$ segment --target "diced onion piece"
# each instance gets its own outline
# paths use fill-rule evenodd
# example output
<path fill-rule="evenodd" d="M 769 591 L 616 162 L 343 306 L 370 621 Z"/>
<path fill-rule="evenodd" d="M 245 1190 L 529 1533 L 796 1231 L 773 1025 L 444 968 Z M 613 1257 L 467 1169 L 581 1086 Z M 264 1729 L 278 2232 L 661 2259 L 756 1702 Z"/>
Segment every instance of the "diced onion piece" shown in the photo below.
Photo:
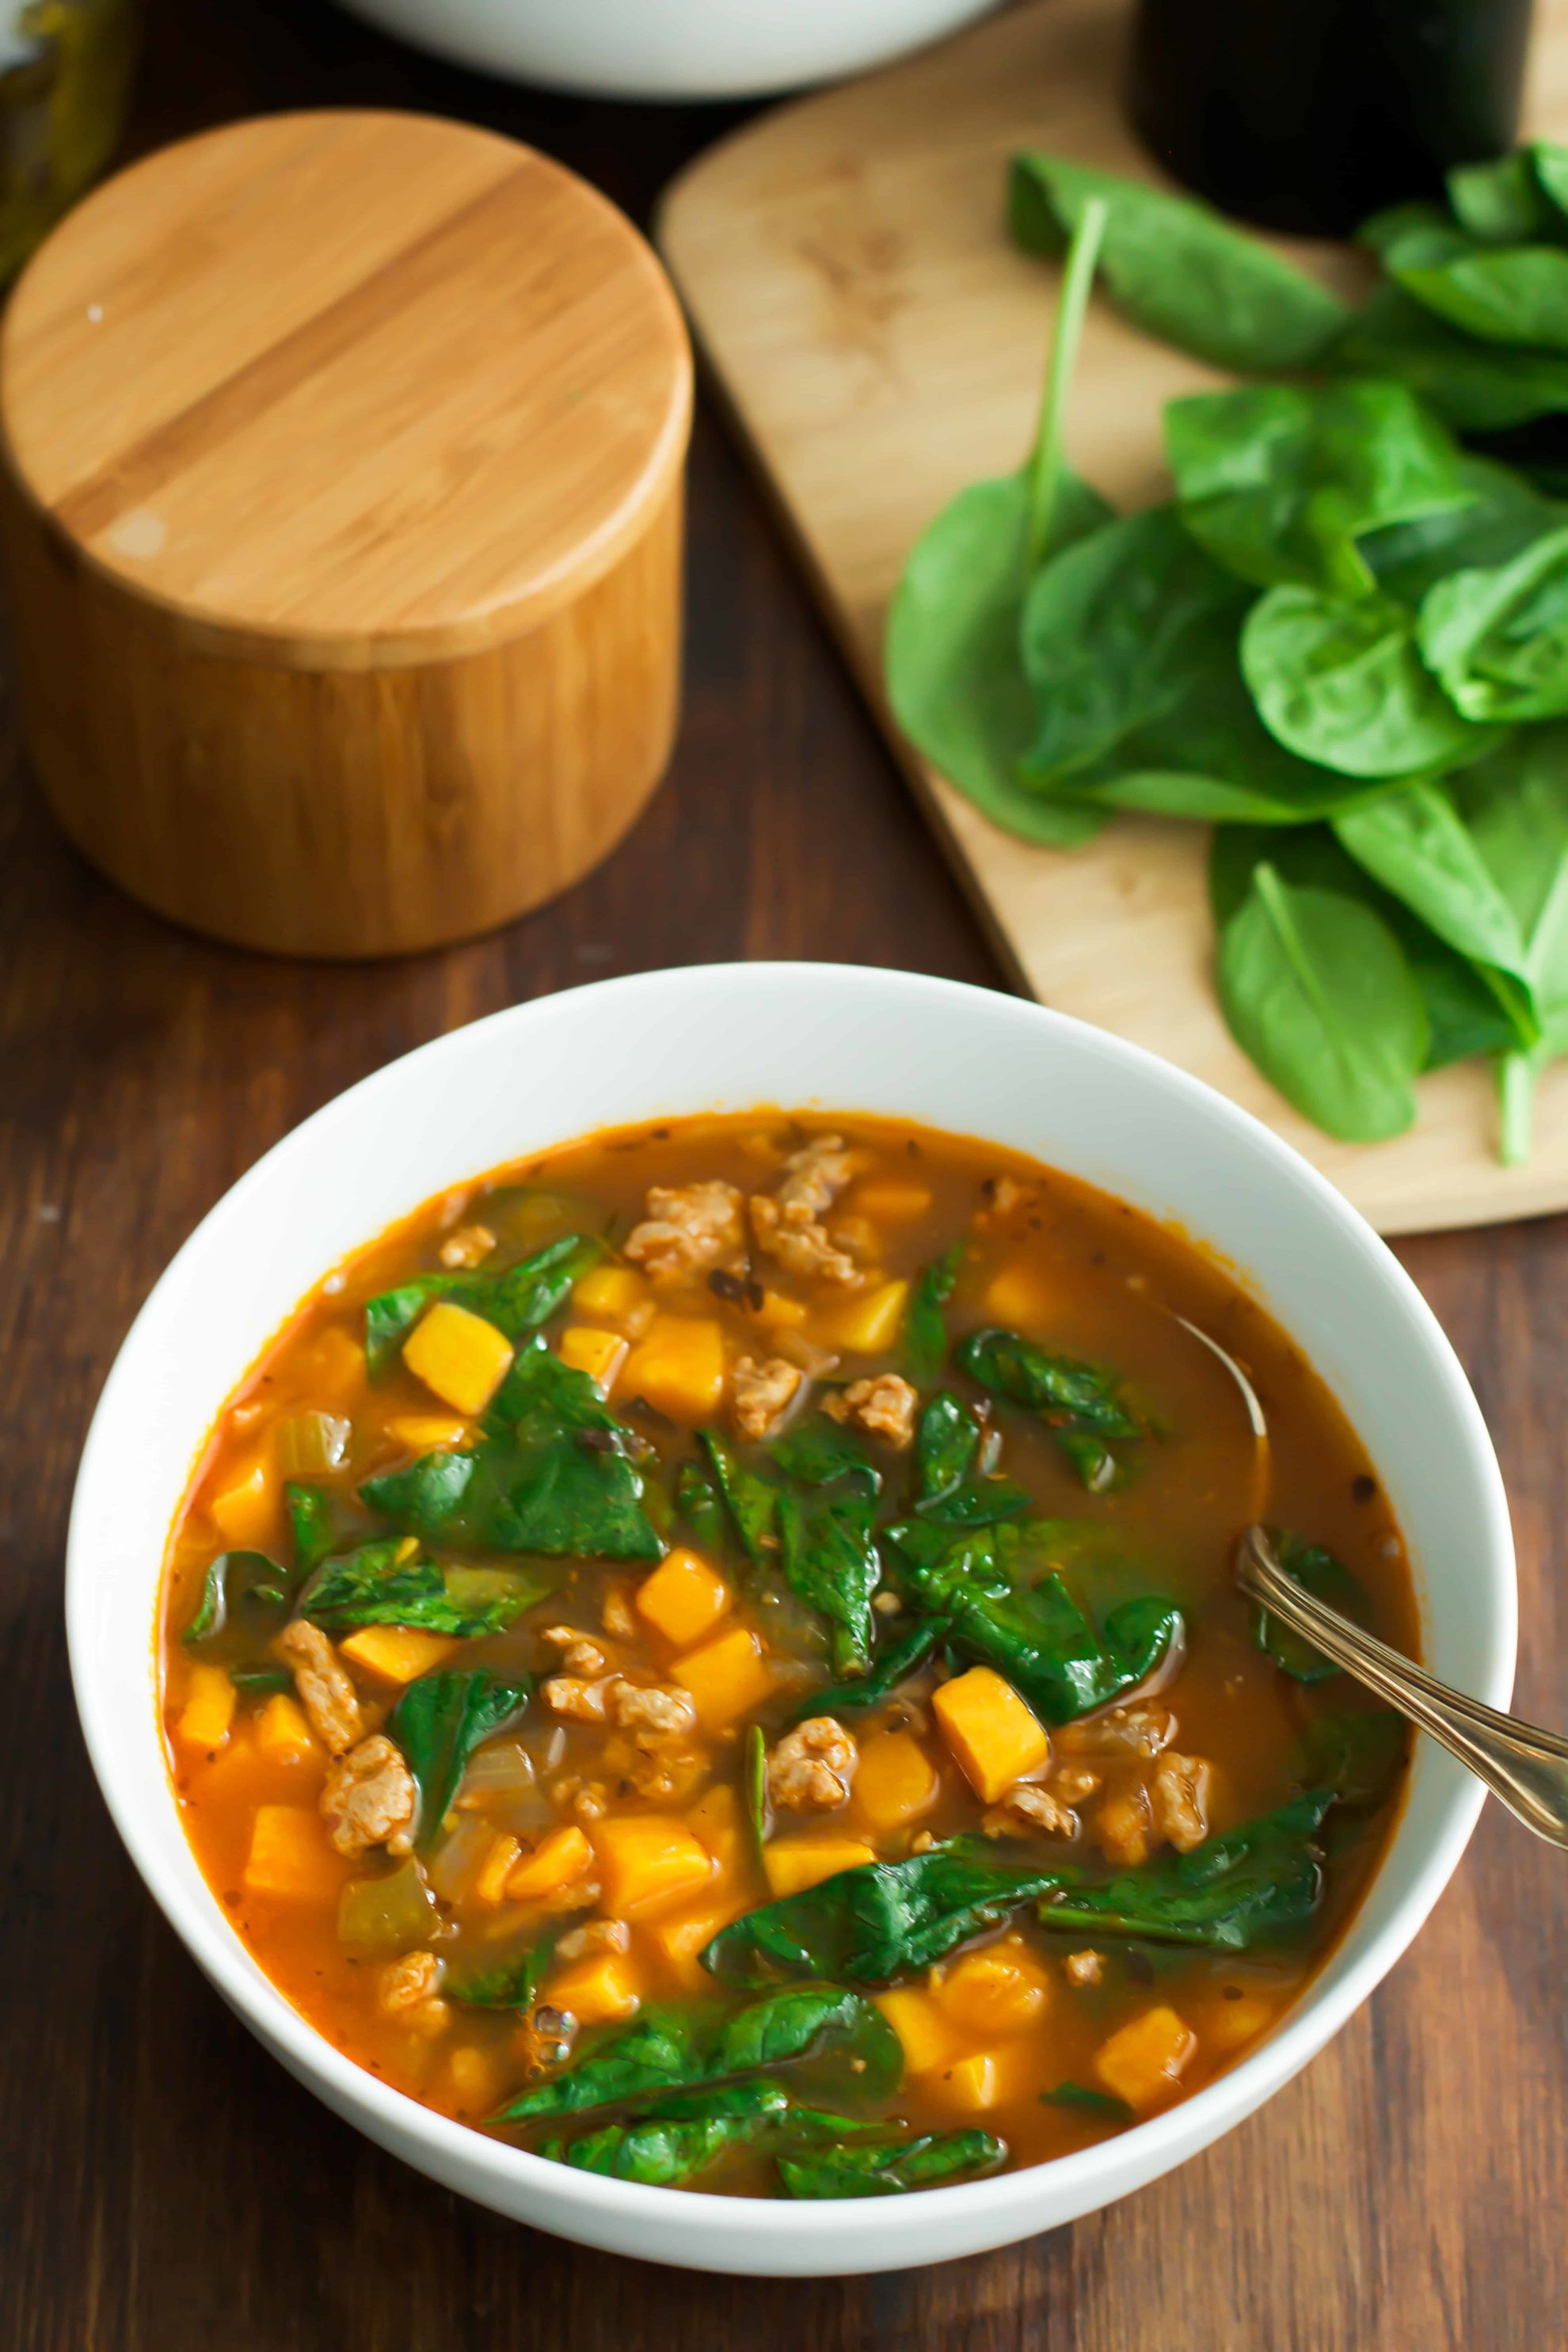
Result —
<path fill-rule="evenodd" d="M 435 1906 L 417 1864 L 411 1856 L 389 1874 L 356 1879 L 343 1888 L 339 1906 L 338 1930 L 341 1942 L 365 1952 L 400 1952 L 419 1946 L 429 1934 Z"/>
<path fill-rule="evenodd" d="M 297 1478 L 315 1476 L 339 1468 L 345 1459 L 352 1433 L 350 1420 L 314 1410 L 291 1416 L 278 1426 L 276 1440 L 278 1467 L 285 1477 Z"/>

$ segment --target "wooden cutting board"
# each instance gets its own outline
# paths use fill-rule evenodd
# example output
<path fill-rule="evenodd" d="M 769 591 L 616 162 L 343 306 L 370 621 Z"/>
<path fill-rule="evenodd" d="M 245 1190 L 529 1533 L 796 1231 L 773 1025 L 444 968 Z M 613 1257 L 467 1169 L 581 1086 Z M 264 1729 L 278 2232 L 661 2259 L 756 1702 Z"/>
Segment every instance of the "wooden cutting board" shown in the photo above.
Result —
<path fill-rule="evenodd" d="M 1378 1146 L 1341 1146 L 1301 1119 L 1249 1066 L 1225 1030 L 1211 985 L 1204 828 L 1127 816 L 1072 854 L 1038 849 L 1000 832 L 914 755 L 895 729 L 880 695 L 880 650 L 886 606 L 910 542 L 963 483 L 1016 467 L 1031 439 L 1057 273 L 1011 248 L 1001 219 L 1005 162 L 1030 144 L 1153 179 L 1118 102 L 1127 0 L 1033 0 L 887 72 L 782 109 L 712 150 L 676 182 L 664 205 L 659 236 L 712 373 L 766 478 L 850 662 L 935 828 L 1019 982 L 1044 1002 L 1132 1039 L 1203 1077 L 1276 1127 L 1387 1234 L 1502 1220 L 1568 1208 L 1568 1063 L 1550 1070 L 1541 1089 L 1534 1154 L 1525 1169 L 1498 1166 L 1490 1076 L 1473 1065 L 1423 1080 L 1419 1124 L 1406 1136 Z M 1205 366 L 1149 340 L 1097 302 L 1085 334 L 1073 390 L 1068 447 L 1075 466 L 1121 507 L 1164 494 L 1159 412 L 1170 396 L 1225 381 Z M 1568 0 L 1541 0 L 1529 127 L 1568 139 Z M 1342 247 L 1287 247 L 1344 291 L 1355 288 L 1360 263 Z"/>

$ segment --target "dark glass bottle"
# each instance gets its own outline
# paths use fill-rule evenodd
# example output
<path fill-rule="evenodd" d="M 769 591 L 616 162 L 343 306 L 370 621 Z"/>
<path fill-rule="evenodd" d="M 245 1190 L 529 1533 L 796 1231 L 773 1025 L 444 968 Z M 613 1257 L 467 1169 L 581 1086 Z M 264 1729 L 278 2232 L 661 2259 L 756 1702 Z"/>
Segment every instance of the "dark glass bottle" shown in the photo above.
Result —
<path fill-rule="evenodd" d="M 1129 97 L 1134 123 L 1157 157 L 1176 177 L 1225 209 L 1266 226 L 1306 233 L 1343 234 L 1383 205 L 1434 192 L 1449 165 L 1499 155 L 1515 142 L 1532 0 L 1137 0 Z"/>

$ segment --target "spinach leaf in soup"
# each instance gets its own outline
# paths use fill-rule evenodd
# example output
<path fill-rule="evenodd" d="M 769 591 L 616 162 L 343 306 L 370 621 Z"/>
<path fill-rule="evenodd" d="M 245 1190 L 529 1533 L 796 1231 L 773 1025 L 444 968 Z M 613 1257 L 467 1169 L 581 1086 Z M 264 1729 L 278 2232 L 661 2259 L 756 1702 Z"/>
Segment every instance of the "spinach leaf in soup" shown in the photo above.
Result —
<path fill-rule="evenodd" d="M 1386 1797 L 1408 1759 L 1410 1733 L 1403 1717 L 1380 1706 L 1325 1710 L 1313 1716 L 1306 1726 L 1305 1743 L 1313 1785 L 1332 1789 L 1337 1801 L 1349 1809 L 1379 1804 Z"/>
<path fill-rule="evenodd" d="M 1125 1472 L 1125 1462 L 1113 1451 L 1114 1444 L 1142 1436 L 1142 1425 L 1124 1402 L 1117 1376 L 1106 1368 L 1053 1354 L 1011 1331 L 990 1327 L 967 1336 L 955 1353 L 959 1366 L 990 1393 L 1026 1408 L 1046 1423 L 1089 1492 L 1104 1492 L 1118 1483 Z"/>
<path fill-rule="evenodd" d="M 291 1480 L 285 1483 L 284 1495 L 293 1538 L 298 1573 L 305 1577 L 311 1574 L 337 1547 L 336 1519 L 331 1498 L 320 1488 Z"/>
<path fill-rule="evenodd" d="M 1052 257 L 1063 251 L 1088 203 L 1098 199 L 1109 207 L 1099 268 L 1110 297 L 1133 321 L 1152 334 L 1222 368 L 1246 373 L 1311 365 L 1344 322 L 1346 308 L 1327 289 L 1200 202 L 1037 151 L 1015 156 L 1009 176 L 1008 212 L 1013 238 L 1026 251 Z"/>
<path fill-rule="evenodd" d="M 1057 1531 L 1052 1522 L 955 1532 L 915 1519 L 886 1530 L 888 1556 L 895 1579 L 914 1605 L 943 1618 L 948 1645 L 963 1660 L 990 1666 L 1010 1682 L 1037 1714 L 1058 1725 L 1100 1706 L 1147 1678 L 1183 1637 L 1183 1619 L 1174 1603 L 1158 1595 L 1122 1601 L 1107 1614 L 1103 1633 L 1097 1632 L 1056 1569 L 1036 1573 L 1052 1555 Z"/>
<path fill-rule="evenodd" d="M 374 1624 L 413 1628 L 465 1639 L 499 1633 L 545 1595 L 551 1583 L 537 1574 L 447 1568 L 423 1551 L 416 1539 L 393 1538 L 373 1541 L 323 1562 L 299 1596 L 300 1612 L 334 1636 Z"/>
<path fill-rule="evenodd" d="M 568 2141 L 551 2140 L 541 2143 L 536 2153 L 575 2168 L 609 2178 L 667 2187 L 685 2184 L 710 2168 L 721 2158 L 774 2132 L 789 2102 L 780 2085 L 757 2085 L 764 2095 L 746 2108 L 716 2100 L 706 2112 L 679 2117 L 652 2112 L 632 2122 L 606 2125 Z"/>
<path fill-rule="evenodd" d="M 1421 655 L 1461 714 L 1470 720 L 1506 723 L 1550 719 L 1568 712 L 1568 527 L 1543 534 L 1510 559 L 1490 568 L 1456 571 L 1429 588 L 1421 604 L 1417 628 Z"/>
<path fill-rule="evenodd" d="M 406 1686 L 388 1721 L 387 1731 L 402 1750 L 420 1794 L 416 1848 L 425 1852 L 433 1843 L 456 1797 L 469 1758 L 483 1742 L 521 1719 L 532 1688 L 530 1678 L 508 1680 L 483 1669 L 430 1672 Z"/>
<path fill-rule="evenodd" d="M 1401 384 L 1352 380 L 1313 388 L 1275 385 L 1193 395 L 1169 403 L 1164 413 L 1166 447 L 1183 523 L 1219 566 L 1253 586 L 1293 585 L 1352 598 L 1368 593 L 1373 581 L 1357 541 L 1377 528 L 1464 506 L 1469 499 L 1458 448 L 1444 426 Z"/>
<path fill-rule="evenodd" d="M 443 1988 L 446 1996 L 467 2006 L 526 2011 L 533 2007 L 553 1958 L 554 1947 L 563 1928 L 563 1922 L 543 1931 L 523 1953 L 475 1975 L 447 1981 Z"/>
<path fill-rule="evenodd" d="M 1278 1554 L 1282 1569 L 1305 1592 L 1363 1624 L 1367 1614 L 1366 1594 L 1358 1580 L 1326 1549 L 1290 1537 L 1279 1541 Z M 1312 1684 L 1330 1679 L 1342 1670 L 1298 1633 L 1261 1607 L 1254 1612 L 1256 1642 L 1284 1672 L 1301 1683 Z"/>
<path fill-rule="evenodd" d="M 1134 2111 L 1127 2102 L 1118 2097 L 1079 2084 L 1069 2079 L 1039 2095 L 1041 2103 L 1070 2111 L 1089 2120 L 1121 2127 L 1133 2120 Z"/>
<path fill-rule="evenodd" d="M 999 1475 L 973 1476 L 983 1434 L 973 1416 L 952 1392 L 942 1391 L 926 1404 L 919 1420 L 915 1443 L 916 1497 L 913 1507 L 920 1517 L 948 1526 L 980 1526 L 1022 1516 L 1031 1508 L 1031 1496 L 1016 1483 Z"/>
<path fill-rule="evenodd" d="M 902 2193 L 958 2177 L 993 2171 L 1007 2159 L 1006 2142 L 981 2129 L 971 2128 L 948 2134 L 926 2135 L 892 2145 L 835 2147 L 806 2155 L 779 2156 L 777 2170 L 787 2195 L 793 2199 L 856 2198 Z"/>
<path fill-rule="evenodd" d="M 181 1637 L 184 1645 L 212 1654 L 238 1656 L 265 1648 L 291 1615 L 292 1578 L 266 1553 L 244 1549 L 225 1551 L 207 1564 L 197 1607 Z"/>
<path fill-rule="evenodd" d="M 1330 1790 L 1318 1790 L 1295 1798 L 1271 1813 L 1207 1840 L 1184 1853 L 1170 1853 L 1097 1885 L 1084 1884 L 1071 1866 L 1063 1867 L 1057 1888 L 1044 1895 L 1037 1913 L 1044 1927 L 1075 1935 L 1110 1936 L 1225 1950 L 1241 1950 L 1299 1930 L 1311 1921 L 1321 1897 L 1324 1872 L 1316 1833 L 1334 1799 Z"/>
<path fill-rule="evenodd" d="M 834 1672 L 863 1670 L 869 1663 L 873 1634 L 871 1601 L 881 1574 L 872 1527 L 882 1478 L 857 1442 L 830 1421 L 808 1423 L 773 1444 L 770 1450 L 773 1460 L 805 1494 L 782 1489 L 777 1507 L 780 1567 L 792 1592 L 828 1620 Z"/>
<path fill-rule="evenodd" d="M 703 1966 L 720 1983 L 757 1986 L 784 1978 L 824 1978 L 854 1984 L 884 1984 L 907 1971 L 922 1969 L 985 1928 L 999 1925 L 1056 1879 L 1054 1871 L 1009 1867 L 996 1863 L 984 1840 L 953 1839 L 899 1863 L 856 1865 L 805 1890 L 754 1909 L 719 1931 L 700 1956 Z"/>
<path fill-rule="evenodd" d="M 378 1379 L 390 1370 L 402 1345 L 428 1306 L 443 1299 L 458 1301 L 496 1325 L 513 1341 L 542 1325 L 565 1303 L 576 1280 L 603 1255 L 603 1245 L 593 1236 L 570 1233 L 550 1242 L 510 1267 L 493 1272 L 481 1269 L 452 1269 L 421 1275 L 368 1301 L 365 1309 L 366 1359 L 372 1379 Z"/>
<path fill-rule="evenodd" d="M 1072 240 L 1033 453 L 1020 473 L 968 486 L 926 527 L 909 556 L 889 614 L 883 664 L 888 698 L 898 722 L 920 751 L 996 824 L 1037 843 L 1067 848 L 1088 839 L 1103 821 L 1096 813 L 1055 803 L 1020 787 L 1016 767 L 1033 730 L 1033 705 L 1018 658 L 1019 615 L 1028 583 L 1047 555 L 1094 528 L 1111 512 L 1103 499 L 1069 472 L 1062 457 L 1065 401 L 1095 262 L 1104 212 L 1093 207 Z"/>
<path fill-rule="evenodd" d="M 916 1388 L 927 1387 L 940 1378 L 947 1356 L 948 1343 L 944 1310 L 953 1293 L 965 1246 L 961 1239 L 921 1272 L 911 1291 L 904 1334 L 904 1370 Z"/>
<path fill-rule="evenodd" d="M 1499 740 L 1497 729 L 1473 723 L 1458 710 L 1426 666 L 1416 643 L 1416 619 L 1402 606 L 1371 593 L 1351 601 L 1299 585 L 1270 589 L 1248 613 L 1240 638 L 1241 668 L 1259 717 L 1274 738 L 1299 757 L 1356 778 L 1410 778 L 1419 771 L 1461 765 L 1484 755 Z"/>
<path fill-rule="evenodd" d="M 871 1710 L 880 1706 L 921 1668 L 949 1634 L 949 1621 L 938 1614 L 921 1617 L 910 1631 L 878 1652 L 867 1672 L 851 1680 L 829 1685 L 808 1695 L 794 1710 L 789 1720 L 794 1724 L 815 1715 Z"/>
<path fill-rule="evenodd" d="M 1375 1141 L 1404 1131 L 1415 1118 L 1414 1078 L 1426 1061 L 1429 1033 L 1423 999 L 1395 936 L 1375 912 L 1354 898 L 1309 887 L 1293 887 L 1268 862 L 1255 867 L 1247 895 L 1221 932 L 1216 966 L 1217 990 L 1227 1024 L 1237 1043 L 1284 1097 L 1325 1131 L 1345 1141 Z"/>
<path fill-rule="evenodd" d="M 658 1559 L 665 1547 L 642 1505 L 642 1478 L 626 1455 L 627 1437 L 589 1376 L 566 1365 L 537 1337 L 521 1347 L 484 1420 L 484 1434 L 474 1447 L 426 1455 L 407 1468 L 367 1480 L 360 1491 L 365 1502 L 394 1522 L 427 1539 L 516 1552 L 621 1559 Z"/>
<path fill-rule="evenodd" d="M 711 1479 L 708 1477 L 696 1461 L 682 1463 L 676 1476 L 675 1496 L 677 1515 L 699 1548 L 717 1554 L 723 1544 L 725 1523 L 723 1502 Z"/>
<path fill-rule="evenodd" d="M 836 1984 L 787 1986 L 731 2013 L 716 2025 L 688 2011 L 646 2010 L 634 2022 L 596 2040 L 550 2081 L 521 2093 L 492 2121 L 510 2124 L 643 2100 L 647 2095 L 721 2083 L 796 2062 L 837 2061 L 868 2097 L 896 2085 L 902 2067 L 901 2049 L 892 2028 L 870 2002 Z"/>

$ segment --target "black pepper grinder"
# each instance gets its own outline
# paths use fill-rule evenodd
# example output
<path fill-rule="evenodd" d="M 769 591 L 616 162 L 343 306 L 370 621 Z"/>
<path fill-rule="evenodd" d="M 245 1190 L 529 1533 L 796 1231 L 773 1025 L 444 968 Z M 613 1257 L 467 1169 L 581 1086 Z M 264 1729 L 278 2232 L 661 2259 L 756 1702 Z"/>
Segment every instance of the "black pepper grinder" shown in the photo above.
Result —
<path fill-rule="evenodd" d="M 1516 138 L 1532 0 L 1137 0 L 1129 100 L 1134 123 L 1156 156 L 1180 181 L 1231 212 L 1268 228 L 1342 236 L 1384 205 L 1436 193 L 1447 167 L 1505 153 Z"/>

